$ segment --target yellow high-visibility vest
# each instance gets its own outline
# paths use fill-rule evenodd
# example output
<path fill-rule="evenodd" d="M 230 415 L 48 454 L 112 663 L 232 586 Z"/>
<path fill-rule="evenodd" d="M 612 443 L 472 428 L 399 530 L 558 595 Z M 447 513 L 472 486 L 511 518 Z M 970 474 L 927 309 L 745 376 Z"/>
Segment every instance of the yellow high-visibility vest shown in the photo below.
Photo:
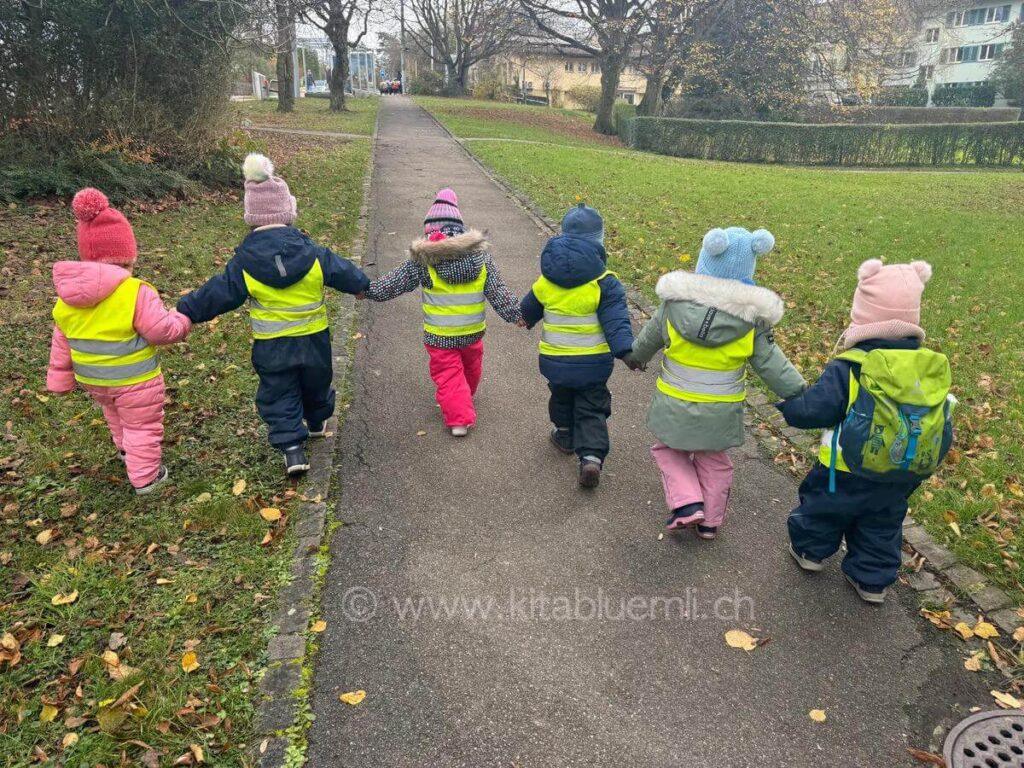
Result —
<path fill-rule="evenodd" d="M 605 337 L 597 312 L 601 297 L 600 279 L 615 273 L 606 271 L 595 279 L 577 287 L 567 288 L 557 285 L 543 276 L 539 277 L 532 287 L 534 295 L 544 308 L 543 328 L 539 348 L 540 354 L 556 356 L 572 356 L 610 353 L 610 348 Z"/>
<path fill-rule="evenodd" d="M 745 398 L 746 363 L 753 354 L 754 342 L 754 330 L 732 341 L 717 347 L 706 347 L 686 340 L 667 319 L 666 326 L 670 343 L 663 356 L 661 373 L 657 381 L 657 387 L 661 392 L 681 400 L 693 402 L 742 402 Z"/>
<path fill-rule="evenodd" d="M 243 269 L 243 276 L 249 295 L 250 321 L 255 339 L 267 339 L 308 335 L 325 330 L 329 326 L 327 310 L 325 305 L 323 271 L 317 258 L 311 268 L 298 282 L 284 288 L 277 288 L 263 284 Z"/>
<path fill-rule="evenodd" d="M 424 321 L 424 328 L 427 332 L 440 336 L 461 336 L 475 334 L 485 330 L 485 322 L 484 291 L 487 275 L 485 264 L 476 279 L 467 283 L 449 283 L 442 279 L 433 266 L 427 266 L 432 282 L 432 288 L 422 288 L 422 305 Z"/>
<path fill-rule="evenodd" d="M 138 293 L 143 281 L 129 276 L 109 295 L 93 307 L 74 307 L 58 299 L 52 314 L 56 325 L 68 339 L 75 379 L 80 383 L 98 386 L 125 386 L 139 383 L 158 377 L 161 372 L 157 350 L 135 331 L 133 324 Z"/>
<path fill-rule="evenodd" d="M 838 442 L 837 432 L 840 431 L 840 426 L 830 429 L 823 430 L 819 448 L 819 461 L 826 467 L 831 467 L 833 443 L 835 444 L 836 456 L 835 469 L 844 472 L 851 472 L 842 455 L 842 449 Z M 849 375 L 847 413 L 853 406 L 859 393 L 859 381 L 851 368 Z"/>

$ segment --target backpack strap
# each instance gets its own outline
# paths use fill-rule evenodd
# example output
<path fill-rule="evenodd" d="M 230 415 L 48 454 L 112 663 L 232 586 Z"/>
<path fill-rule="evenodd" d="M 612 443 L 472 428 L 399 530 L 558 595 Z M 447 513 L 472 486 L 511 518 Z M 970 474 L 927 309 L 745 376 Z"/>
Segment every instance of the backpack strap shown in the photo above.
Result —
<path fill-rule="evenodd" d="M 838 360 L 842 360 L 862 365 L 869 353 L 865 350 L 854 347 L 840 354 L 835 358 Z"/>

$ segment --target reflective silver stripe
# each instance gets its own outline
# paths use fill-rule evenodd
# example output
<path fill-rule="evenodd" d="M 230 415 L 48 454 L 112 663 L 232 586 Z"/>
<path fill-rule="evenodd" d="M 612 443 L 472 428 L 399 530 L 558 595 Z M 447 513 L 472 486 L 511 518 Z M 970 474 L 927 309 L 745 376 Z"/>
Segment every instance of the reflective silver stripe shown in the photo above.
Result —
<path fill-rule="evenodd" d="M 71 349 L 78 352 L 114 356 L 123 356 L 137 352 L 149 346 L 148 341 L 137 335 L 128 341 L 103 341 L 99 340 L 70 338 L 68 340 Z"/>
<path fill-rule="evenodd" d="M 115 380 L 131 378 L 159 369 L 159 357 L 155 356 L 131 364 L 104 366 L 78 363 L 73 361 L 73 369 L 76 374 L 83 377 L 104 380 Z"/>
<path fill-rule="evenodd" d="M 423 291 L 423 303 L 428 305 L 437 306 L 463 306 L 476 304 L 484 302 L 485 298 L 483 292 L 444 294 L 440 294 Z"/>
<path fill-rule="evenodd" d="M 283 307 L 268 307 L 263 305 L 254 298 L 250 298 L 250 302 L 251 308 L 271 312 L 296 313 L 309 311 L 318 309 L 324 305 L 324 300 L 304 305 Z"/>
<path fill-rule="evenodd" d="M 555 325 L 598 325 L 600 322 L 597 314 L 592 314 L 579 316 L 573 315 L 566 315 L 549 311 L 545 311 L 544 316 L 544 322 Z"/>
<path fill-rule="evenodd" d="M 481 311 L 477 313 L 469 314 L 441 315 L 431 314 L 425 311 L 424 314 L 424 322 L 429 325 L 444 327 L 453 327 L 468 326 L 476 324 L 485 320 L 485 313 Z"/>
<path fill-rule="evenodd" d="M 698 394 L 719 395 L 731 395 L 740 394 L 745 391 L 744 373 L 745 367 L 727 371 L 719 371 L 696 368 L 680 364 L 667 358 L 662 359 L 662 377 L 666 383 L 682 391 Z"/>
<path fill-rule="evenodd" d="M 546 327 L 542 332 L 542 341 L 555 346 L 581 348 L 598 346 L 607 343 L 603 333 L 589 334 L 578 334 L 548 330 Z"/>
<path fill-rule="evenodd" d="M 321 318 L 315 316 L 311 317 L 292 321 L 272 321 L 259 319 L 250 317 L 252 329 L 256 333 L 262 333 L 269 334 L 312 324 L 321 320 Z"/>

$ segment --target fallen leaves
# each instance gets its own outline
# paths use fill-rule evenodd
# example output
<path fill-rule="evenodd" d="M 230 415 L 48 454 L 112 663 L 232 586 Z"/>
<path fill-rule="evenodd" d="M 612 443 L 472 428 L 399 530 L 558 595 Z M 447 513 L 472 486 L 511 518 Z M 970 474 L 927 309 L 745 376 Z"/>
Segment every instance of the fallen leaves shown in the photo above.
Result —
<path fill-rule="evenodd" d="M 194 499 L 195 503 L 199 504 L 207 502 L 212 499 L 212 494 L 209 492 L 202 492 Z"/>
<path fill-rule="evenodd" d="M 982 661 L 986 655 L 984 651 L 975 651 L 969 658 L 965 660 L 963 665 L 966 670 L 974 672 L 980 671 L 982 667 Z"/>
<path fill-rule="evenodd" d="M 973 629 L 974 636 L 984 639 L 989 639 L 999 637 L 999 633 L 996 627 L 990 623 L 985 621 L 978 621 Z"/>
<path fill-rule="evenodd" d="M 51 605 L 58 606 L 67 605 L 75 602 L 78 598 L 79 594 L 77 590 L 74 590 L 68 594 L 60 593 L 55 594 L 51 599 Z"/>
<path fill-rule="evenodd" d="M 75 745 L 79 741 L 79 737 L 77 733 L 71 732 L 67 732 L 64 736 L 61 743 L 62 745 L 62 749 L 66 750 L 71 747 Z"/>
<path fill-rule="evenodd" d="M 822 723 L 826 721 L 827 717 L 826 712 L 821 709 L 811 709 L 808 714 L 809 718 L 813 721 L 818 723 Z"/>
<path fill-rule="evenodd" d="M 908 752 L 916 761 L 940 766 L 946 768 L 946 764 L 945 760 L 942 756 L 913 747 L 909 747 Z"/>
<path fill-rule="evenodd" d="M 325 631 L 327 627 L 327 622 L 323 620 L 317 620 L 310 626 L 310 631 L 314 633 L 321 633 Z"/>
<path fill-rule="evenodd" d="M 961 621 L 954 625 L 953 629 L 963 640 L 967 640 L 973 637 L 974 635 L 973 631 L 969 625 L 962 621 Z"/>
<path fill-rule="evenodd" d="M 267 522 L 275 522 L 281 519 L 282 514 L 280 509 L 273 507 L 264 507 L 259 510 L 259 514 L 262 519 Z"/>
<path fill-rule="evenodd" d="M 37 543 L 42 546 L 48 545 L 53 539 L 56 532 L 55 529 L 44 529 L 38 533 L 35 537 Z"/>
<path fill-rule="evenodd" d="M 58 713 L 58 708 L 50 704 L 43 704 L 39 717 L 40 722 L 45 723 L 50 723 L 55 719 Z"/>
<path fill-rule="evenodd" d="M 1024 706 L 1021 700 L 1010 694 L 996 690 L 991 690 L 990 693 L 1000 707 L 1008 709 L 1018 709 Z"/>
<path fill-rule="evenodd" d="M 117 653 L 109 649 L 104 651 L 101 657 L 109 677 L 115 681 L 121 681 L 137 673 L 138 670 L 123 663 L 121 661 Z"/>
<path fill-rule="evenodd" d="M 731 647 L 744 650 L 749 652 L 755 649 L 759 643 L 758 639 L 754 637 L 742 630 L 733 629 L 726 632 L 724 636 L 727 645 Z"/>
<path fill-rule="evenodd" d="M 190 673 L 200 668 L 200 666 L 196 652 L 189 650 L 182 655 L 180 664 L 183 671 L 187 673 Z"/>
<path fill-rule="evenodd" d="M 232 487 L 232 494 L 235 496 L 240 496 L 245 490 L 247 486 L 247 481 L 243 478 L 238 478 L 234 483 Z"/>
<path fill-rule="evenodd" d="M 64 641 L 66 636 L 62 634 L 53 633 L 48 639 L 46 645 L 51 648 L 55 647 L 59 645 Z"/>
<path fill-rule="evenodd" d="M 366 690 L 357 690 L 355 691 L 347 692 L 339 695 L 339 700 L 351 706 L 355 706 L 361 703 L 366 697 Z"/>
<path fill-rule="evenodd" d="M 428 433 L 424 430 L 420 430 L 416 432 L 416 436 L 421 437 L 426 435 Z"/>

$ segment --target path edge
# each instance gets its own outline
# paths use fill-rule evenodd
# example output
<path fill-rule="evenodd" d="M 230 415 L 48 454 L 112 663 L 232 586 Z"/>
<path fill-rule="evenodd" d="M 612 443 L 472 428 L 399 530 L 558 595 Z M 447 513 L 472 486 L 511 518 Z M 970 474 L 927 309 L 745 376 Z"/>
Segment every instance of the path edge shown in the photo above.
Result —
<path fill-rule="evenodd" d="M 917 594 L 921 602 L 929 605 L 949 606 L 958 600 L 985 614 L 1007 638 L 1024 623 L 1008 594 L 985 578 L 983 574 L 961 563 L 954 553 L 936 540 L 908 513 L 903 527 L 904 562 L 911 570 L 900 577 Z M 794 471 L 817 458 L 818 441 L 812 433 L 788 426 L 771 400 L 760 388 L 748 388 L 746 404 L 751 414 L 759 420 L 762 428 L 750 427 L 759 444 L 772 455 L 778 455 L 780 446 L 794 457 Z M 428 109 L 415 102 L 492 182 L 529 215 L 540 228 L 555 235 L 559 226 L 533 200 L 509 183 L 484 163 Z M 635 287 L 623 280 L 633 318 L 641 321 L 652 316 L 657 308 Z M 974 617 L 965 614 L 960 618 L 968 618 L 972 624 Z"/>
<path fill-rule="evenodd" d="M 327 422 L 325 438 L 309 442 L 310 471 L 298 487 L 300 505 L 292 515 L 292 525 L 297 538 L 291 564 L 289 584 L 282 587 L 271 623 L 277 630 L 268 643 L 267 670 L 258 688 L 260 700 L 256 708 L 256 741 L 252 754 L 259 768 L 281 768 L 293 764 L 299 752 L 305 763 L 305 735 L 312 716 L 308 702 L 310 668 L 317 651 L 316 635 L 309 631 L 311 618 L 317 613 L 328 560 L 323 551 L 332 528 L 330 504 L 338 500 L 331 497 L 331 481 L 338 449 L 338 436 L 344 421 L 344 408 L 340 402 L 336 414 Z M 354 354 L 352 336 L 361 317 L 352 294 L 340 294 L 338 313 L 333 323 L 332 353 L 334 370 L 332 385 L 340 397 L 348 390 Z M 361 205 L 350 255 L 361 266 L 366 252 L 370 206 L 380 114 L 378 109 L 373 134 L 357 138 L 370 140 L 367 171 L 363 175 Z"/>

